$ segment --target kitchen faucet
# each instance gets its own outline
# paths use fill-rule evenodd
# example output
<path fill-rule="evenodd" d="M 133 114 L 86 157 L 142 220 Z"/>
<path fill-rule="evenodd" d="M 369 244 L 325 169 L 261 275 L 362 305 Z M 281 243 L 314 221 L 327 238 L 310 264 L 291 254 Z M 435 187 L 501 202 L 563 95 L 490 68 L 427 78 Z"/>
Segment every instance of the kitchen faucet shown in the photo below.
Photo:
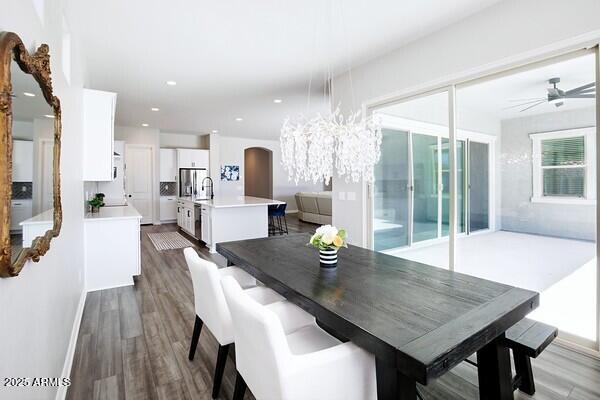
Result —
<path fill-rule="evenodd" d="M 211 178 L 207 176 L 207 177 L 204 178 L 201 183 L 201 190 L 204 191 L 205 189 L 204 181 L 209 180 L 210 184 L 210 188 L 211 193 L 210 198 L 213 199 L 214 199 L 213 181 L 212 178 Z M 207 184 L 206 188 L 208 188 L 209 187 Z"/>

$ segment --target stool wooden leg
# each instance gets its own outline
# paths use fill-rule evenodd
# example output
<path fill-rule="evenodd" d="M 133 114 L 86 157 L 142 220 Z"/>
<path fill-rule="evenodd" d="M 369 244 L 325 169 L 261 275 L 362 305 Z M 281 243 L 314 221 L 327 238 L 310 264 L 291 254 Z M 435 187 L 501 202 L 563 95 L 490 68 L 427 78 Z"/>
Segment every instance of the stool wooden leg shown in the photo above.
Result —
<path fill-rule="evenodd" d="M 513 350 L 513 355 L 516 373 L 517 377 L 521 379 L 517 388 L 525 393 L 530 395 L 534 395 L 535 391 L 535 387 L 534 380 L 531 363 L 531 358 L 527 356 L 521 352 Z"/>

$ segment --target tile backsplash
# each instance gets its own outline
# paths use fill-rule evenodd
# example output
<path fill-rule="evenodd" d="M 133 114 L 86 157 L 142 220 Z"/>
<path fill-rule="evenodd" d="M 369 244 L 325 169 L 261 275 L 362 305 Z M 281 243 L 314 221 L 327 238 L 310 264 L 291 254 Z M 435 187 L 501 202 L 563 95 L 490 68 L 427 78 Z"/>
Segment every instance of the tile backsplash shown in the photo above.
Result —
<path fill-rule="evenodd" d="M 19 200 L 32 199 L 32 182 L 12 182 L 12 199 Z"/>
<path fill-rule="evenodd" d="M 160 182 L 160 196 L 175 196 L 176 194 L 176 183 L 174 182 Z"/>

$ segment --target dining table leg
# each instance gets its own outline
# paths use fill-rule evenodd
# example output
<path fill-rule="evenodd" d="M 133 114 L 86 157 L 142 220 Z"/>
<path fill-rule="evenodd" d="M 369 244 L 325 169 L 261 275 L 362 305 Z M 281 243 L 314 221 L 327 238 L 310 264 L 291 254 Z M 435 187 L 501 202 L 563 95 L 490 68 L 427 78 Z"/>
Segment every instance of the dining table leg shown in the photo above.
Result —
<path fill-rule="evenodd" d="M 504 334 L 499 337 L 482 348 L 477 353 L 478 376 L 480 399 L 493 400 L 503 400 L 514 399 L 513 392 L 511 364 L 510 359 L 509 349 L 501 344 Z"/>
<path fill-rule="evenodd" d="M 416 381 L 399 372 L 395 367 L 376 358 L 377 400 L 415 400 L 417 397 Z"/>

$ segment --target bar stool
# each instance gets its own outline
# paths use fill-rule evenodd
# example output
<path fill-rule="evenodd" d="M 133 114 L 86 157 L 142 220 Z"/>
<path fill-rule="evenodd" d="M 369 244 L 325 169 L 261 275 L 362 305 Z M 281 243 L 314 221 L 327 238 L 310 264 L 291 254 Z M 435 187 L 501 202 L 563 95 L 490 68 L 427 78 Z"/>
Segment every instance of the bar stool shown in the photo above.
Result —
<path fill-rule="evenodd" d="M 218 342 L 219 346 L 214 376 L 212 397 L 217 398 L 219 393 L 224 369 L 229 348 L 234 338 L 231 317 L 220 282 L 225 277 L 233 279 L 243 292 L 254 301 L 263 305 L 272 304 L 271 309 L 285 321 L 285 330 L 291 332 L 304 325 L 311 320 L 302 310 L 288 302 L 281 296 L 275 292 L 263 286 L 256 286 L 256 281 L 253 277 L 237 267 L 218 268 L 214 263 L 201 258 L 193 248 L 185 248 L 184 254 L 192 278 L 196 318 L 188 357 L 190 361 L 194 359 L 195 352 L 203 325 L 207 326 Z"/>
<path fill-rule="evenodd" d="M 272 234 L 278 233 L 283 234 L 283 233 L 288 234 L 288 229 L 285 211 L 286 211 L 287 206 L 286 202 L 282 204 L 274 205 L 268 205 L 269 225 L 269 233 Z M 283 223 L 281 222 L 283 218 Z"/>
<path fill-rule="evenodd" d="M 281 318 L 269 306 L 265 307 L 251 298 L 233 278 L 227 277 L 221 280 L 224 294 L 232 316 L 236 345 L 235 353 L 237 373 L 233 400 L 242 400 L 247 384 L 257 400 L 279 399 L 283 400 L 308 399 L 349 400 L 376 400 L 376 381 L 374 356 L 350 342 L 342 343 L 322 330 L 313 320 L 291 333 L 285 331 Z"/>

